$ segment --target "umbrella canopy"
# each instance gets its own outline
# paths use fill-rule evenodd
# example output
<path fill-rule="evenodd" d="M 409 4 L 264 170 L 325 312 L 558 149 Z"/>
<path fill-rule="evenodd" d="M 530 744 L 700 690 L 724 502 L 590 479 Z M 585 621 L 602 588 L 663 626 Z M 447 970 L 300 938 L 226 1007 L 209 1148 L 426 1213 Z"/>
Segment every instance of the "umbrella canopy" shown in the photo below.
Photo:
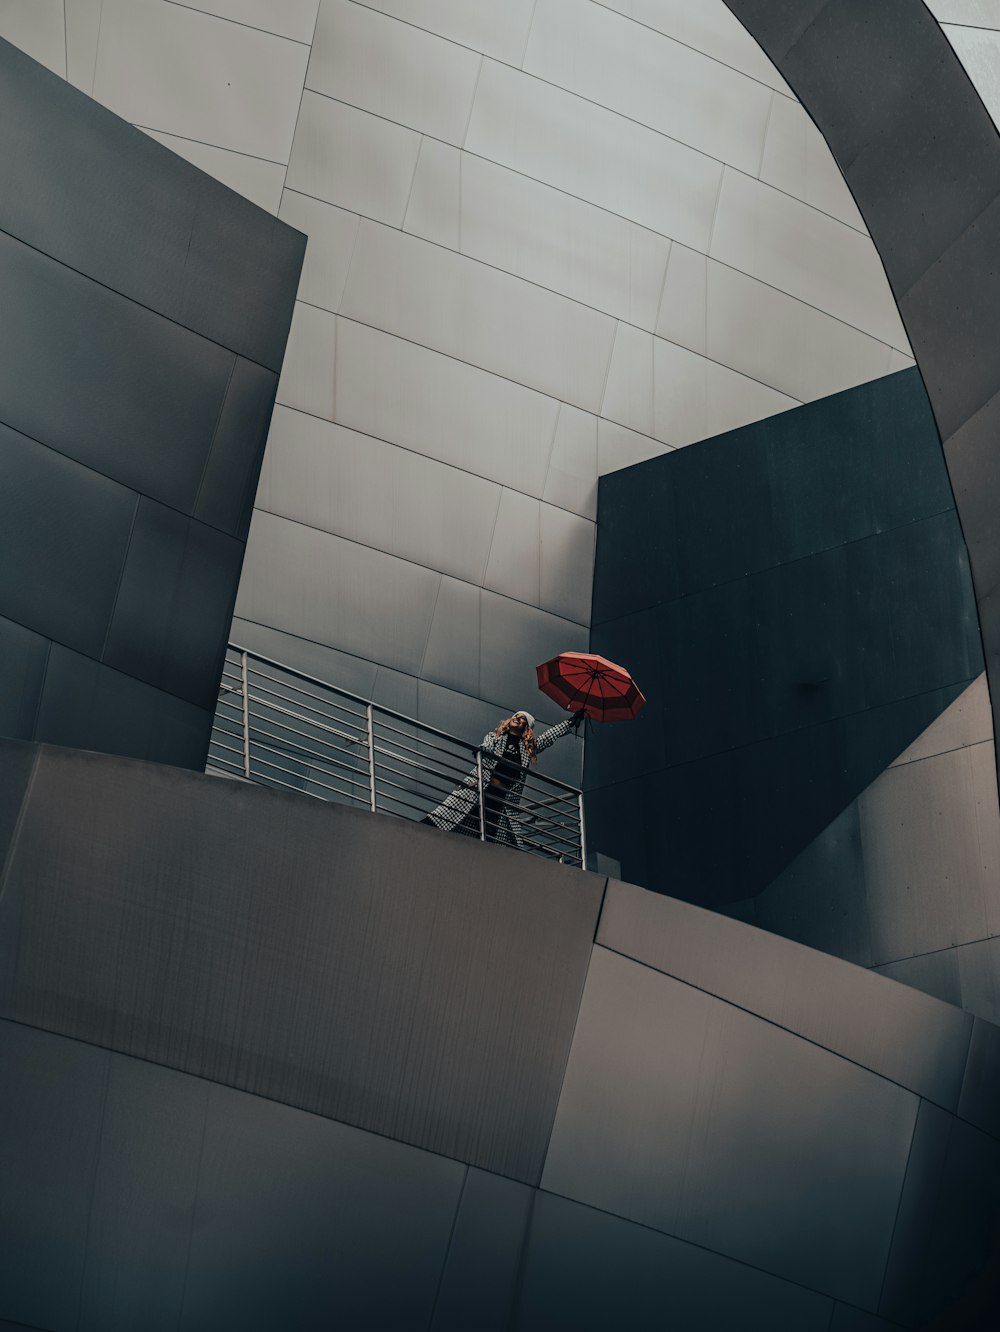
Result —
<path fill-rule="evenodd" d="M 626 669 L 596 654 L 565 652 L 536 667 L 539 689 L 567 710 L 574 711 L 582 710 L 595 721 L 624 720 L 634 718 L 646 700 Z"/>

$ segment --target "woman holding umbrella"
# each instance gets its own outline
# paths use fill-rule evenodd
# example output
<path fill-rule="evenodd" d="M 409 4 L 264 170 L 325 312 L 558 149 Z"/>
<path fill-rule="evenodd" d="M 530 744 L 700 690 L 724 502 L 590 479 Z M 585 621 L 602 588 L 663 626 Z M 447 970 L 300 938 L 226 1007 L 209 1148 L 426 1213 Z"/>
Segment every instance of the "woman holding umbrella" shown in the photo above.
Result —
<path fill-rule="evenodd" d="M 537 756 L 560 738 L 578 727 L 584 716 L 582 711 L 535 736 L 534 729 L 535 717 L 523 709 L 512 715 L 484 737 L 482 743 L 483 827 L 486 841 L 521 848 L 525 832 L 523 815 L 520 810 L 520 799 L 530 766 L 537 762 Z M 424 821 L 444 830 L 460 832 L 480 837 L 478 789 L 480 777 L 474 770 Z"/>

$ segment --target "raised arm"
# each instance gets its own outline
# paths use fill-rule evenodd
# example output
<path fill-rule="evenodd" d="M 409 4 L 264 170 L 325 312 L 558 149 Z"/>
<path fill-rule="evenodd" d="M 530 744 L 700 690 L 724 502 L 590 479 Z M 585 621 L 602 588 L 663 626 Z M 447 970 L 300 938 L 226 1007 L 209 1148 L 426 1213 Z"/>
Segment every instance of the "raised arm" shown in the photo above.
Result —
<path fill-rule="evenodd" d="M 576 718 L 569 718 L 547 729 L 536 737 L 536 746 L 539 753 L 551 746 L 554 742 L 574 728 Z"/>

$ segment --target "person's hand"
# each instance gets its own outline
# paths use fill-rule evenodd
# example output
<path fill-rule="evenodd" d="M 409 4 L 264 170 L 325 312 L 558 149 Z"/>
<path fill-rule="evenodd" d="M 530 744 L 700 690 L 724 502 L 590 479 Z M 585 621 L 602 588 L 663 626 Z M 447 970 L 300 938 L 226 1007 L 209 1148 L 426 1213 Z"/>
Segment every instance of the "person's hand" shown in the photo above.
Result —
<path fill-rule="evenodd" d="M 586 713 L 585 709 L 580 709 L 574 714 L 570 724 L 572 730 L 577 731 L 581 723 L 586 718 Z"/>

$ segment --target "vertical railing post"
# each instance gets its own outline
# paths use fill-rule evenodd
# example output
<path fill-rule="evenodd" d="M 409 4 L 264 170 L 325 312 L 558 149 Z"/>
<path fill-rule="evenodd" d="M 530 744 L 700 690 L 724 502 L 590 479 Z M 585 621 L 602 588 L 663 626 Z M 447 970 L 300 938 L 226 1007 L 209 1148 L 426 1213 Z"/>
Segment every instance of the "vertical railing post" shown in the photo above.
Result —
<path fill-rule="evenodd" d="M 586 869 L 586 842 L 584 812 L 583 792 L 580 791 L 577 798 L 578 806 L 579 827 L 581 862 L 581 868 Z"/>
<path fill-rule="evenodd" d="M 366 710 L 369 775 L 370 806 L 372 812 L 376 812 L 376 786 L 375 763 L 374 734 L 373 704 L 369 703 Z"/>
<path fill-rule="evenodd" d="M 247 650 L 242 650 L 241 655 L 242 716 L 243 730 L 243 756 L 244 776 L 248 781 L 251 777 L 250 735 L 249 716 L 248 657 Z"/>
<path fill-rule="evenodd" d="M 482 753 L 477 747 L 476 756 L 479 819 L 480 829 L 480 841 L 485 841 L 485 825 Z"/>

